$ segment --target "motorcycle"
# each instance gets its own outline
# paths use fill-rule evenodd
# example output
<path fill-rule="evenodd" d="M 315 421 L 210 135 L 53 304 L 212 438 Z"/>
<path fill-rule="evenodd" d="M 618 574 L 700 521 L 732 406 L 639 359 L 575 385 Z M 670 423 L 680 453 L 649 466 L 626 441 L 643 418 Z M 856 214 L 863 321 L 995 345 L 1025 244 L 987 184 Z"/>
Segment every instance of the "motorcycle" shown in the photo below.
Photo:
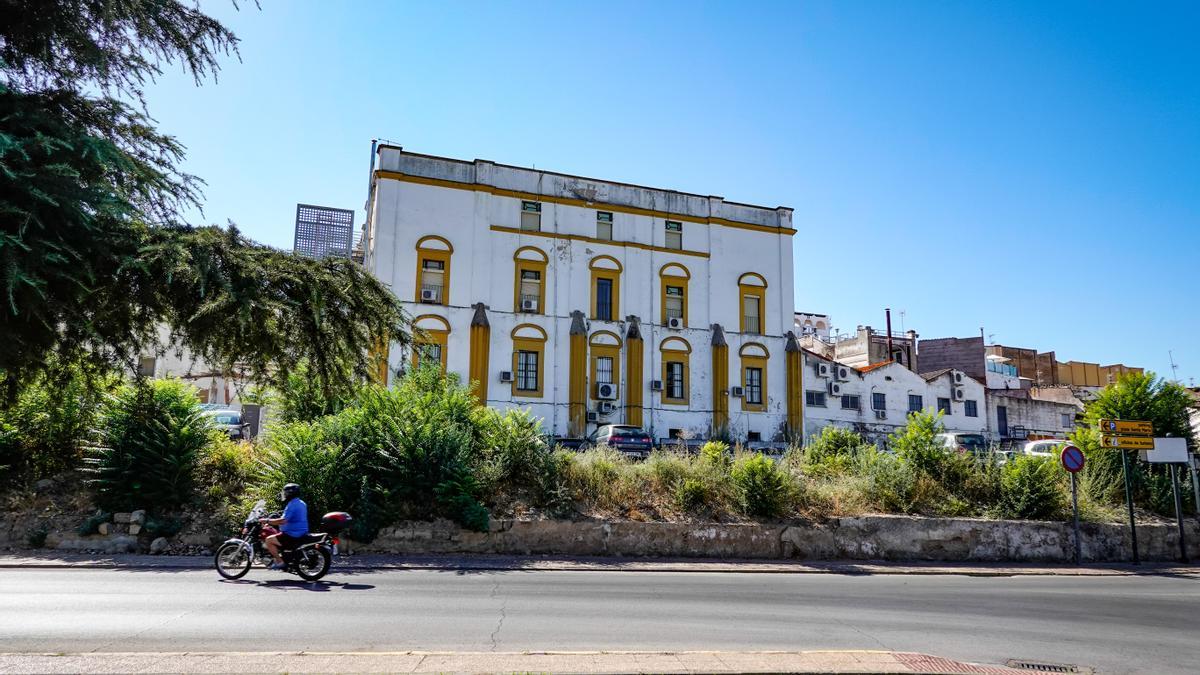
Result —
<path fill-rule="evenodd" d="M 265 500 L 258 500 L 244 522 L 239 536 L 227 540 L 217 549 L 214 559 L 216 570 L 224 579 L 235 580 L 245 576 L 256 562 L 262 566 L 269 566 L 273 561 L 266 547 L 266 538 L 279 533 L 276 528 L 260 521 L 266 517 L 279 517 L 275 514 L 267 515 Z M 281 549 L 280 554 L 286 566 L 285 572 L 295 574 L 308 581 L 320 580 L 329 570 L 340 542 L 337 536 L 353 522 L 351 516 L 344 512 L 331 512 L 322 517 L 321 532 L 307 534 L 297 548 Z"/>

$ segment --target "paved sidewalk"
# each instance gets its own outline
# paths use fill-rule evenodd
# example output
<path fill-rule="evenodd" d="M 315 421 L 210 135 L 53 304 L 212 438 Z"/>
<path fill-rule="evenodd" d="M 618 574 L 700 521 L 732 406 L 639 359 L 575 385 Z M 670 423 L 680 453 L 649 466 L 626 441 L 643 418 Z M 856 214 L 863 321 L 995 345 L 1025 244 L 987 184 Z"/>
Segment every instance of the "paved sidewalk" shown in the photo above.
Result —
<path fill-rule="evenodd" d="M 339 556 L 331 572 L 366 573 L 376 571 L 419 569 L 489 571 L 511 570 L 540 571 L 718 572 L 723 573 L 858 574 L 892 574 L 998 576 L 1034 575 L 1077 576 L 1179 575 L 1200 577 L 1200 567 L 1169 563 L 1117 564 L 1058 565 L 1027 563 L 937 563 L 869 561 L 787 561 L 541 556 L 461 555 L 367 555 Z M 74 567 L 163 570 L 211 569 L 214 561 L 208 556 L 161 556 L 130 554 L 108 555 L 9 553 L 0 555 L 0 569 L 70 568 Z"/>
<path fill-rule="evenodd" d="M 307 672 L 421 673 L 430 672 L 555 672 L 588 673 L 852 673 L 925 674 L 1037 675 L 1052 672 L 965 663 L 923 654 L 879 651 L 807 651 L 803 652 L 558 652 L 530 653 L 448 652 L 336 653 L 152 653 L 0 654 L 0 673 L 139 673 L 162 672 L 215 673 Z"/>

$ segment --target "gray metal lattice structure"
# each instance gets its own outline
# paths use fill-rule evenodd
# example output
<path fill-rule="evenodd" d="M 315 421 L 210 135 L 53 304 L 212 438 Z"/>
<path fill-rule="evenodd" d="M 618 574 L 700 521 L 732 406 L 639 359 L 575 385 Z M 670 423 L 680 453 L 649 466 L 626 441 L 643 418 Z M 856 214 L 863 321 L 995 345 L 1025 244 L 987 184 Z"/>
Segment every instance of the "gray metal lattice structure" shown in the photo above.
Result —
<path fill-rule="evenodd" d="M 329 256 L 350 258 L 354 225 L 354 211 L 352 210 L 302 204 L 297 204 L 294 244 L 294 252 L 307 257 L 320 259 Z"/>

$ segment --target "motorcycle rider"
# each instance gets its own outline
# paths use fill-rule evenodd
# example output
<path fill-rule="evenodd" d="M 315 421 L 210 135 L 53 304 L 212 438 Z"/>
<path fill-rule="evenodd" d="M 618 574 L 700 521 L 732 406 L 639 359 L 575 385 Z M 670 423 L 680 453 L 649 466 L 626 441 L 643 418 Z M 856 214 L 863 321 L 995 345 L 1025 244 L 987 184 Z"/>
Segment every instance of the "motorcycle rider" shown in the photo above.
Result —
<path fill-rule="evenodd" d="M 266 538 L 267 550 L 275 561 L 269 569 L 285 569 L 286 565 L 280 554 L 280 548 L 294 549 L 303 543 L 303 539 L 308 533 L 307 505 L 300 497 L 301 487 L 294 483 L 288 483 L 281 491 L 280 498 L 285 507 L 281 518 L 262 518 L 261 522 L 279 528 L 280 533 Z"/>

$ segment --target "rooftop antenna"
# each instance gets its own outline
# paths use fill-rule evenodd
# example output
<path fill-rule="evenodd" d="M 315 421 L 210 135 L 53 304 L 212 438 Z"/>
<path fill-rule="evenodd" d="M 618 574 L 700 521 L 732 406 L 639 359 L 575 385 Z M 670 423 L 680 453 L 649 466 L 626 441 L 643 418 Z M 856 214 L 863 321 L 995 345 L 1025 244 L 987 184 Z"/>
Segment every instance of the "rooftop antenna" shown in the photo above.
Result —
<path fill-rule="evenodd" d="M 905 329 L 905 324 L 906 310 L 900 310 L 900 315 L 901 331 L 902 333 L 906 332 Z"/>
<path fill-rule="evenodd" d="M 1174 361 L 1173 356 L 1173 351 L 1169 349 L 1169 360 L 1172 371 L 1174 381 L 1178 383 L 1178 364 Z"/>

